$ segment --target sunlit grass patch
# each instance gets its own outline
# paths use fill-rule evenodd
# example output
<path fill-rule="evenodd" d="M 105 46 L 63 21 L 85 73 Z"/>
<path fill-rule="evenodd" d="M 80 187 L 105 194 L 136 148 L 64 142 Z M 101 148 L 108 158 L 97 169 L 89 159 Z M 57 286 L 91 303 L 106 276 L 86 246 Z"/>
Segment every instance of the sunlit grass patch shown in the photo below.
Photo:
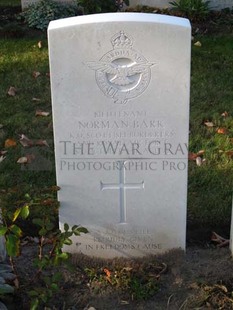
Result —
<path fill-rule="evenodd" d="M 229 228 L 231 205 L 231 199 L 233 184 L 232 149 L 233 151 L 233 76 L 232 72 L 233 62 L 233 45 L 231 36 L 204 36 L 197 38 L 202 43 L 201 47 L 193 46 L 192 53 L 191 99 L 190 116 L 190 152 L 198 153 L 202 149 L 201 166 L 197 165 L 195 161 L 190 161 L 189 170 L 189 182 L 188 213 L 193 222 L 209 225 L 227 224 Z M 52 120 L 50 90 L 48 51 L 46 39 L 22 39 L 1 40 L 0 65 L 0 124 L 4 125 L 0 131 L 0 150 L 4 149 L 5 139 L 13 139 L 18 142 L 16 147 L 9 148 L 5 159 L 0 165 L 0 184 L 1 188 L 17 185 L 28 182 L 36 186 L 51 184 L 55 183 L 53 144 Z M 53 169 L 49 171 L 30 171 L 30 164 L 28 170 L 22 170 L 22 166 L 16 162 L 22 155 L 22 147 L 19 142 L 19 138 L 22 133 L 31 139 L 45 139 L 51 147 L 49 151 L 49 158 L 52 162 Z M 46 117 L 35 116 L 36 110 L 49 111 L 50 115 Z M 16 90 L 15 96 L 10 96 L 6 93 L 12 85 Z M 42 47 L 37 43 L 42 40 Z"/>

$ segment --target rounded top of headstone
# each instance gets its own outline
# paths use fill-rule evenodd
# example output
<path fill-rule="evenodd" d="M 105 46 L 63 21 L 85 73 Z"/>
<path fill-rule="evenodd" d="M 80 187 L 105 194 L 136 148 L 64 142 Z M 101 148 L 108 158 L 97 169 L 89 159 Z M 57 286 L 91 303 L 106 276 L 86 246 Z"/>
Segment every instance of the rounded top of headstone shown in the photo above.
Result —
<path fill-rule="evenodd" d="M 158 14 L 144 13 L 105 13 L 101 14 L 97 14 L 85 15 L 56 20 L 50 22 L 48 30 L 50 30 L 78 25 L 85 24 L 101 23 L 105 23 L 112 22 L 110 23 L 118 22 L 116 23 L 123 22 L 134 22 L 141 23 L 139 22 L 150 23 L 167 24 L 189 28 L 191 28 L 189 20 L 185 18 L 171 16 Z"/>

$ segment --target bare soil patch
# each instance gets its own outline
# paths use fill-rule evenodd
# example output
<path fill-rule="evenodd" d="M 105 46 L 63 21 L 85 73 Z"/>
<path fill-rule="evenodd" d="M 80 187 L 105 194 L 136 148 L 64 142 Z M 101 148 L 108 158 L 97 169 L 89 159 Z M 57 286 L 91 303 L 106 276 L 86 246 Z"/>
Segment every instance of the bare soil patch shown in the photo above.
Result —
<path fill-rule="evenodd" d="M 59 293 L 54 295 L 50 303 L 50 308 L 45 309 L 68 309 L 72 310 L 87 309 L 92 306 L 97 310 L 120 310 L 169 309 L 233 309 L 233 262 L 228 248 L 219 248 L 210 243 L 205 246 L 188 246 L 186 253 L 179 250 L 175 250 L 160 256 L 152 256 L 141 259 L 121 259 L 105 260 L 87 257 L 81 254 L 72 255 L 72 260 L 73 270 L 70 271 L 66 268 L 62 269 L 64 277 Z M 19 275 L 20 287 L 16 295 L 15 299 L 10 301 L 8 307 L 13 310 L 16 301 L 19 309 L 29 309 L 29 300 L 25 291 L 40 283 L 31 281 L 35 275 L 33 267 L 33 260 L 37 252 L 36 244 L 29 244 L 24 246 L 22 254 L 16 261 L 16 268 Z M 145 298 L 139 298 L 124 287 L 114 285 L 109 282 L 104 280 L 106 276 L 106 270 L 113 272 L 124 268 L 135 270 L 145 281 L 152 276 L 156 277 L 157 288 L 152 295 Z M 91 279 L 88 269 L 94 270 L 96 276 Z M 145 274 L 141 274 L 144 270 Z"/>

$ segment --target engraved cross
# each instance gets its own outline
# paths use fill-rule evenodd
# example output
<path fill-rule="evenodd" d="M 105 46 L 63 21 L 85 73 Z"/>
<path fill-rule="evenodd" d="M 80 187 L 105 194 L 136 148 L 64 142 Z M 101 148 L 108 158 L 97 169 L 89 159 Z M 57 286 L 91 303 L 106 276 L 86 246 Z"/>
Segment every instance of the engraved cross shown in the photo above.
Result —
<path fill-rule="evenodd" d="M 117 183 L 103 183 L 101 180 L 100 183 L 102 192 L 104 190 L 115 190 L 115 189 L 119 190 L 119 197 L 120 215 L 120 223 L 122 224 L 126 223 L 126 190 L 140 189 L 144 189 L 144 181 L 143 181 L 139 183 L 125 183 L 125 165 L 124 167 L 125 162 L 121 161 L 117 163 L 121 164 L 120 165 L 119 176 L 119 182 Z"/>

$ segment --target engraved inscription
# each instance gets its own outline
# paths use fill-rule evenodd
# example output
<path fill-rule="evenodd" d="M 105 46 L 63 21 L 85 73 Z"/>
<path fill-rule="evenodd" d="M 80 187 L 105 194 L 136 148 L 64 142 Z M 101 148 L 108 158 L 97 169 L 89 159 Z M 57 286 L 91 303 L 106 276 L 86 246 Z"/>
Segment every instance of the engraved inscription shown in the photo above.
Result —
<path fill-rule="evenodd" d="M 101 181 L 100 183 L 101 187 L 101 190 L 106 190 L 110 189 L 112 190 L 116 189 L 119 190 L 119 195 L 120 195 L 119 199 L 120 209 L 120 223 L 122 224 L 126 223 L 126 203 L 125 190 L 128 189 L 144 189 L 144 181 L 143 181 L 140 183 L 125 183 L 125 169 L 124 164 L 126 163 L 122 161 L 121 164 L 121 169 L 118 171 L 120 172 L 119 177 L 119 183 L 114 183 L 106 184 Z"/>
<path fill-rule="evenodd" d="M 114 36 L 111 41 L 113 46 L 113 50 L 105 54 L 98 62 L 92 61 L 86 62 L 87 66 L 96 71 L 96 83 L 106 96 L 112 98 L 115 103 L 126 104 L 128 100 L 136 97 L 143 93 L 150 83 L 151 73 L 150 67 L 154 65 L 154 63 L 148 62 L 146 58 L 132 48 L 133 42 L 132 38 L 130 37 L 122 31 Z"/>

